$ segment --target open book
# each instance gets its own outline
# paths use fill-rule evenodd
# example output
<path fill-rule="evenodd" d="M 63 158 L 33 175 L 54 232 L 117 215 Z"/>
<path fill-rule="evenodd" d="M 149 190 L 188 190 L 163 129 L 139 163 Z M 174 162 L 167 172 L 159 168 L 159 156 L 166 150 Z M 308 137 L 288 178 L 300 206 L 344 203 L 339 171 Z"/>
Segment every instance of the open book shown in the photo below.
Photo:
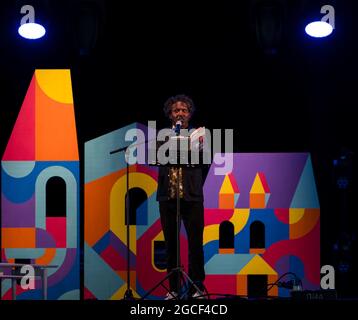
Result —
<path fill-rule="evenodd" d="M 198 150 L 202 150 L 203 148 L 205 136 L 205 127 L 200 127 L 196 129 L 190 134 L 190 145 L 191 149 Z"/>
<path fill-rule="evenodd" d="M 203 148 L 204 141 L 205 137 L 205 127 L 200 127 L 191 132 L 189 136 L 180 135 L 171 137 L 172 139 L 177 141 L 180 140 L 187 140 L 189 149 L 194 150 L 202 150 Z"/>
<path fill-rule="evenodd" d="M 204 139 L 205 135 L 205 127 L 200 127 L 196 129 L 190 134 L 190 140 L 192 141 L 201 140 L 200 138 Z"/>

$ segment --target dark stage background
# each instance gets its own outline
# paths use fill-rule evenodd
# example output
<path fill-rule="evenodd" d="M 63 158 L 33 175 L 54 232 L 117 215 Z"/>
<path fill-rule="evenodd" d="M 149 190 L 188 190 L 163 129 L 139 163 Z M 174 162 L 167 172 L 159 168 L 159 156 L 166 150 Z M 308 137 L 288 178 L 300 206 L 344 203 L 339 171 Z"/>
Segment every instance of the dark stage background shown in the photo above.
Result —
<path fill-rule="evenodd" d="M 345 295 L 358 295 L 356 237 L 357 232 L 356 135 L 356 117 L 358 77 L 357 15 L 358 4 L 355 0 L 325 1 L 306 0 L 266 1 L 195 2 L 167 1 L 164 5 L 154 1 L 138 2 L 108 1 L 37 1 L 0 1 L 0 78 L 1 92 L 0 129 L 1 153 L 3 153 L 35 68 L 71 68 L 80 154 L 83 161 L 83 146 L 86 141 L 136 121 L 146 124 L 148 120 L 158 120 L 161 126 L 166 125 L 162 110 L 163 102 L 171 95 L 185 93 L 192 97 L 198 109 L 193 122 L 210 128 L 234 128 L 235 152 L 311 152 L 321 207 L 321 264 L 335 265 L 337 274 L 337 288 Z M 325 4 L 334 5 L 336 12 L 336 28 L 332 36 L 319 40 L 309 39 L 304 33 L 304 26 L 314 13 L 320 19 L 320 7 Z M 25 4 L 32 4 L 36 10 L 36 18 L 47 26 L 47 34 L 42 40 L 28 41 L 20 38 L 17 33 L 20 20 L 20 7 Z M 271 38 L 269 31 L 270 22 L 265 22 L 255 15 L 255 3 L 278 3 L 283 10 L 273 24 L 275 32 Z M 336 182 L 348 181 L 348 187 L 342 190 Z M 257 20 L 262 22 L 262 32 L 257 31 Z"/>

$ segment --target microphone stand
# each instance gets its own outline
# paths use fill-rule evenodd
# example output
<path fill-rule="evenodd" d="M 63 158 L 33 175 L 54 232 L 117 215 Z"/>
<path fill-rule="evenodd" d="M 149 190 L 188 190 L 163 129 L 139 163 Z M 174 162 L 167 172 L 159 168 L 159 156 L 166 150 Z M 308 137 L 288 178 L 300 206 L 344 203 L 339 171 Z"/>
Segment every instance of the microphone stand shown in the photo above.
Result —
<path fill-rule="evenodd" d="M 164 287 L 169 294 L 170 290 L 164 285 L 164 282 L 174 276 L 177 283 L 178 296 L 173 299 L 177 300 L 181 300 L 185 299 L 185 291 L 183 294 L 181 283 L 186 281 L 190 285 L 202 296 L 204 293 L 194 282 L 184 270 L 183 266 L 181 265 L 180 252 L 180 226 L 181 222 L 180 215 L 180 193 L 179 189 L 180 185 L 179 180 L 179 170 L 184 166 L 177 162 L 177 165 L 169 165 L 177 168 L 178 174 L 176 184 L 176 266 L 161 280 L 144 295 L 141 299 L 142 301 L 148 296 L 156 289 L 160 286 Z M 176 131 L 176 137 L 180 136 L 180 131 Z M 176 144 L 178 147 L 179 140 L 177 140 Z M 178 160 L 178 154 L 176 154 L 177 158 Z"/>
<path fill-rule="evenodd" d="M 129 166 L 128 159 L 126 159 L 126 187 L 125 206 L 126 228 L 127 232 L 126 236 L 127 256 L 127 288 L 125 292 L 123 300 L 134 300 L 134 297 L 131 289 L 130 282 L 130 226 L 130 222 L 129 211 L 130 207 L 129 194 Z M 110 154 L 113 154 L 124 151 L 127 152 L 128 148 L 128 146 L 112 151 L 111 150 Z"/>
<path fill-rule="evenodd" d="M 151 140 L 146 140 L 142 142 L 134 144 L 117 149 L 110 152 L 111 155 L 120 152 L 125 151 L 126 171 L 126 185 L 125 208 L 126 228 L 127 234 L 126 233 L 127 258 L 127 288 L 125 292 L 123 300 L 133 300 L 135 299 L 132 292 L 130 282 L 130 214 L 129 216 L 130 211 L 129 190 L 129 158 L 126 159 L 126 154 L 130 147 L 138 146 L 152 141 L 156 139 Z"/>

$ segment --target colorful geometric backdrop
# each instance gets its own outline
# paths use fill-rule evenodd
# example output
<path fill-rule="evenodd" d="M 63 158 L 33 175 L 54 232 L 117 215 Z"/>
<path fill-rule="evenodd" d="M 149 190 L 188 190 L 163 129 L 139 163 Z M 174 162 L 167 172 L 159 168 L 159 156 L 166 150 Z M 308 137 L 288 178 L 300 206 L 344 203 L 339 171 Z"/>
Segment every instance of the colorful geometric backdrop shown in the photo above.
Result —
<path fill-rule="evenodd" d="M 2 262 L 21 262 L 59 266 L 48 270 L 48 299 L 79 299 L 80 295 L 79 235 L 79 159 L 70 70 L 36 70 L 32 79 L 2 159 L 1 173 L 2 183 L 2 243 L 1 258 Z M 21 286 L 17 287 L 17 299 L 42 299 L 41 281 L 37 279 L 34 290 L 22 291 Z M 2 281 L 2 299 L 11 299 L 11 281 Z M 49 197 L 57 203 L 49 205 Z M 60 213 L 57 208 L 62 208 Z"/>
<path fill-rule="evenodd" d="M 209 292 L 247 296 L 260 284 L 264 290 L 286 272 L 294 272 L 302 281 L 305 289 L 318 289 L 320 280 L 320 252 L 319 205 L 310 156 L 305 153 L 275 154 L 233 154 L 233 171 L 219 177 L 214 174 L 215 163 L 211 167 L 204 186 L 205 202 L 205 219 L 204 244 L 206 279 L 205 284 Z M 138 128 L 145 132 L 148 128 L 135 123 L 85 143 L 85 299 L 122 299 L 127 288 L 127 248 L 125 215 L 126 165 L 123 151 L 113 154 L 109 152 L 130 145 L 124 139 L 127 130 Z M 136 223 L 130 226 L 130 284 L 135 296 L 143 296 L 166 275 L 164 267 L 160 262 L 163 242 L 158 205 L 156 201 L 157 173 L 156 168 L 143 165 L 131 165 L 129 169 L 129 190 L 142 189 L 145 194 L 143 201 L 136 206 Z M 183 266 L 187 267 L 187 241 L 184 228 L 181 228 L 181 249 Z M 267 294 L 271 296 L 288 296 L 290 291 L 273 286 Z M 160 287 L 149 294 L 148 299 L 159 299 L 167 292 Z"/>
<path fill-rule="evenodd" d="M 207 275 L 205 283 L 209 292 L 227 293 L 238 295 L 250 295 L 250 289 L 256 285 L 266 289 L 268 284 L 273 283 L 286 272 L 293 272 L 302 280 L 303 288 L 308 290 L 319 289 L 320 285 L 320 212 L 311 159 L 308 153 L 240 153 L 233 156 L 233 170 L 225 176 L 214 176 L 215 163 L 212 165 L 204 186 L 205 200 L 205 230 L 204 235 L 205 267 Z M 289 296 L 289 290 L 273 286 L 268 292 L 268 296 Z M 282 279 L 286 281 L 292 279 L 293 276 Z M 231 233 L 231 240 L 226 238 Z"/>
<path fill-rule="evenodd" d="M 206 278 L 205 284 L 209 292 L 247 296 L 270 287 L 269 296 L 289 296 L 289 290 L 268 285 L 287 272 L 293 272 L 301 279 L 304 289 L 318 289 L 320 284 L 320 209 L 310 155 L 306 153 L 234 153 L 232 171 L 224 175 L 215 175 L 216 161 L 211 166 L 204 185 L 205 209 L 204 247 Z M 2 190 L 1 261 L 58 265 L 53 269 L 49 269 L 48 299 L 80 299 L 79 210 L 79 159 L 70 70 L 36 70 L 4 153 L 1 165 Z M 155 131 L 136 122 L 85 143 L 84 272 L 84 299 L 122 299 L 127 288 L 127 227 L 125 215 L 125 200 L 128 180 L 129 193 L 135 193 L 137 200 L 131 206 L 129 255 L 131 288 L 135 296 L 143 296 L 166 276 L 164 244 L 156 198 L 157 180 L 157 167 L 145 165 L 130 165 L 127 170 L 124 149 L 133 142 L 124 141 L 129 129 L 137 131 L 137 156 L 143 160 L 147 147 L 146 141 L 155 137 Z M 17 287 L 18 299 L 40 299 L 42 295 L 41 283 L 37 281 L 35 290 L 24 291 Z M 183 226 L 180 233 L 182 264 L 187 267 L 187 239 Z M 2 281 L 2 299 L 11 299 L 11 281 Z M 167 292 L 160 286 L 149 295 L 147 299 L 160 299 Z"/>

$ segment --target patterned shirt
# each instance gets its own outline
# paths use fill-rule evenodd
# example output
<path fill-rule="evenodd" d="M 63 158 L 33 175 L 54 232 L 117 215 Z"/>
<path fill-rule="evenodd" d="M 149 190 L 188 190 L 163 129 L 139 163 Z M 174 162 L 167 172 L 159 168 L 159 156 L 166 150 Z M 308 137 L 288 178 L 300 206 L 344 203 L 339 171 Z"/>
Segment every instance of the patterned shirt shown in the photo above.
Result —
<path fill-rule="evenodd" d="M 182 167 L 170 167 L 169 170 L 169 198 L 172 199 L 176 199 L 177 197 L 177 183 L 178 183 L 177 179 L 179 179 L 179 197 L 182 198 L 184 197 L 183 175 L 183 172 Z"/>

